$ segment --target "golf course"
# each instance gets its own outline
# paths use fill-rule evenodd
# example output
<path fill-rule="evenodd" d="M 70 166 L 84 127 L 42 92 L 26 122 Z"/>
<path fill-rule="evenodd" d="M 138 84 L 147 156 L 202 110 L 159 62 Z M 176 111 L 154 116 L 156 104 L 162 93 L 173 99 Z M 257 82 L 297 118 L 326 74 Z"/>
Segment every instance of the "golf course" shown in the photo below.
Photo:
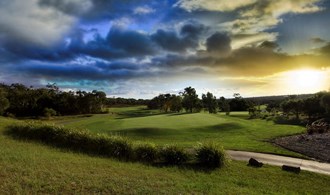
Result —
<path fill-rule="evenodd" d="M 213 170 L 198 169 L 187 166 L 154 166 L 136 162 L 128 162 L 106 157 L 90 155 L 25 139 L 15 139 L 6 133 L 8 125 L 20 124 L 33 119 L 20 120 L 0 117 L 0 194 L 25 193 L 35 194 L 39 193 L 64 194 L 69 193 L 96 194 L 100 193 L 115 194 L 148 194 L 156 192 L 160 194 L 330 194 L 330 176 L 304 171 L 297 174 L 283 171 L 278 167 L 265 165 L 261 168 L 248 167 L 246 162 L 231 161 L 223 167 Z M 67 128 L 83 129 L 95 134 L 102 134 L 113 135 L 127 138 L 133 142 L 152 143 L 159 147 L 167 145 L 175 145 L 187 149 L 192 148 L 200 142 L 217 142 L 227 150 L 237 150 L 276 154 L 295 157 L 308 158 L 300 154 L 295 153 L 273 145 L 271 140 L 277 137 L 303 133 L 306 129 L 301 126 L 275 124 L 272 120 L 250 119 L 247 112 L 233 112 L 228 116 L 222 113 L 210 114 L 205 112 L 195 113 L 164 113 L 157 110 L 149 110 L 142 106 L 132 107 L 110 108 L 107 114 L 84 115 L 56 117 L 41 120 L 44 123 L 48 123 Z"/>

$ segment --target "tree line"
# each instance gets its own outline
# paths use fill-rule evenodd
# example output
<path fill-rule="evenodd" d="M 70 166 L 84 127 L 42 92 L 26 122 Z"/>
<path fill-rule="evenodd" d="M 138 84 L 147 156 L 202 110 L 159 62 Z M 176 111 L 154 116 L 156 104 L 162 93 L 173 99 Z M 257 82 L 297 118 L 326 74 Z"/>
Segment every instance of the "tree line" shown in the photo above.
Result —
<path fill-rule="evenodd" d="M 306 119 L 310 122 L 320 118 L 326 118 L 330 117 L 330 92 L 319 92 L 307 98 L 302 98 L 298 96 L 292 95 L 293 96 L 288 96 L 285 100 L 281 101 L 273 101 L 267 105 L 266 110 L 270 113 L 275 114 L 282 111 L 284 117 L 289 118 L 293 118 L 297 120 Z"/>
<path fill-rule="evenodd" d="M 39 88 L 27 87 L 21 84 L 14 84 L 8 85 L 4 84 L 0 84 L 0 115 L 15 116 L 19 117 L 36 116 L 68 115 L 95 113 L 100 113 L 104 111 L 106 100 L 106 94 L 101 91 L 93 90 L 92 92 L 80 91 L 62 91 L 54 84 L 49 84 L 44 88 Z"/>
<path fill-rule="evenodd" d="M 161 94 L 155 97 L 149 101 L 147 105 L 149 109 L 157 109 L 161 110 L 165 112 L 180 112 L 184 110 L 191 113 L 194 112 L 199 112 L 203 109 L 211 113 L 217 113 L 218 111 L 222 111 L 228 113 L 228 115 L 230 111 L 246 111 L 250 103 L 243 98 L 238 93 L 234 94 L 234 99 L 228 100 L 221 96 L 218 100 L 210 91 L 202 95 L 201 100 L 196 92 L 195 88 L 190 87 L 186 87 L 182 93 L 181 91 L 178 95 L 174 94 Z"/>
<path fill-rule="evenodd" d="M 201 95 L 201 100 L 198 96 L 195 89 L 191 87 L 188 87 L 178 94 L 160 94 L 149 101 L 147 105 L 149 109 L 158 109 L 165 112 L 179 112 L 184 111 L 192 113 L 193 112 L 199 112 L 203 109 L 210 113 L 225 112 L 228 114 L 232 111 L 248 111 L 251 118 L 265 117 L 265 115 L 269 115 L 276 116 L 280 113 L 287 119 L 293 118 L 299 120 L 302 118 L 312 121 L 321 118 L 330 117 L 330 92 L 321 92 L 314 94 L 295 95 L 285 96 L 274 96 L 251 98 L 244 98 L 238 93 L 234 93 L 233 98 L 229 99 L 222 97 L 218 99 L 210 92 Z M 265 108 L 261 109 L 261 105 L 265 106 Z"/>

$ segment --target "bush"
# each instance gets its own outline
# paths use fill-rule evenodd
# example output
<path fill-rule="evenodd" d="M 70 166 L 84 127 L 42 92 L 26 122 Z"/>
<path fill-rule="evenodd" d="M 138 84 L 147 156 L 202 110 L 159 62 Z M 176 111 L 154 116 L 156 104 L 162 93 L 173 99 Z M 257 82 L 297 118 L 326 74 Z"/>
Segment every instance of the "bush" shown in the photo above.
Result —
<path fill-rule="evenodd" d="M 45 108 L 43 112 L 45 117 L 49 118 L 53 116 L 56 116 L 57 113 L 54 109 L 50 108 Z"/>
<path fill-rule="evenodd" d="M 196 160 L 200 165 L 211 168 L 217 168 L 221 167 L 225 165 L 227 161 L 227 158 L 224 150 L 223 147 L 222 147 L 215 143 L 210 142 L 210 143 L 199 144 L 199 145 L 196 149 Z"/>
<path fill-rule="evenodd" d="M 158 155 L 158 151 L 155 145 L 154 144 L 146 143 L 144 144 L 140 144 L 136 146 L 134 151 L 135 155 L 135 159 L 142 162 L 148 163 L 152 163 L 156 160 Z"/>
<path fill-rule="evenodd" d="M 130 141 L 124 138 L 112 136 L 114 137 L 99 135 L 100 134 L 95 135 L 83 130 L 70 129 L 62 127 L 46 124 L 31 122 L 24 124 L 19 124 L 13 125 L 8 127 L 9 133 L 14 136 L 20 138 L 25 138 L 33 140 L 41 141 L 41 142 L 59 147 L 71 149 L 76 151 L 105 156 L 113 157 L 122 160 L 129 160 L 132 155 L 132 145 Z"/>
<path fill-rule="evenodd" d="M 162 161 L 163 159 L 164 163 L 171 165 L 180 165 L 184 163 L 188 160 L 188 155 L 183 149 L 173 145 L 171 146 L 167 146 L 163 147 L 160 151 L 160 156 Z"/>

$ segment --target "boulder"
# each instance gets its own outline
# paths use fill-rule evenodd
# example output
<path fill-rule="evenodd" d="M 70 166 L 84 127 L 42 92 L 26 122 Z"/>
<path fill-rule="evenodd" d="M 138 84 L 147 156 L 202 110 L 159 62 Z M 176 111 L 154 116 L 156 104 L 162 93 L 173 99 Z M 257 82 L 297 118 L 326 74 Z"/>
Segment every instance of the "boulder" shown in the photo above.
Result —
<path fill-rule="evenodd" d="M 263 163 L 256 160 L 257 159 L 251 158 L 249 160 L 248 166 L 257 167 L 262 167 L 263 165 Z"/>

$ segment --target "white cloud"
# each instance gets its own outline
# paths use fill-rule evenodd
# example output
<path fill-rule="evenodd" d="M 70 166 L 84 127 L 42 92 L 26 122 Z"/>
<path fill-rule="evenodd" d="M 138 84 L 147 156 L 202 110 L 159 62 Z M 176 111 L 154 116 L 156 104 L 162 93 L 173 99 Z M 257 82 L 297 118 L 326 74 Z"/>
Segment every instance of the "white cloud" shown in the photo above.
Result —
<path fill-rule="evenodd" d="M 252 45 L 256 45 L 261 43 L 265 41 L 275 41 L 278 35 L 277 33 L 271 33 L 261 32 L 263 33 L 253 34 L 239 34 L 232 37 L 232 41 L 231 45 L 232 49 L 238 49 L 242 47 Z"/>
<path fill-rule="evenodd" d="M 248 9 L 245 9 L 240 12 L 241 17 L 231 22 L 232 24 L 232 28 L 241 33 L 261 32 L 262 31 L 273 27 L 282 22 L 281 16 L 292 13 L 295 14 L 302 14 L 309 13 L 318 12 L 323 10 L 323 8 L 316 4 L 322 0 L 277 0 L 275 1 L 258 1 L 252 6 Z"/>
<path fill-rule="evenodd" d="M 142 6 L 140 7 L 136 7 L 133 12 L 135 14 L 142 15 L 149 14 L 155 12 L 155 10 L 147 6 Z"/>
<path fill-rule="evenodd" d="M 21 0 L 4 0 L 0 5 L 0 33 L 4 35 L 6 39 L 10 39 L 16 41 L 34 44 L 42 46 L 49 46 L 60 40 L 64 34 L 68 32 L 72 27 L 76 20 L 74 17 L 67 15 L 62 12 L 50 7 L 41 6 L 38 4 L 38 0 L 31 0 L 27 1 Z"/>
<path fill-rule="evenodd" d="M 197 10 L 201 10 L 220 11 L 232 11 L 237 9 L 243 7 L 250 5 L 256 2 L 257 0 L 208 0 L 181 0 L 174 6 L 176 6 L 180 7 L 189 11 Z"/>

